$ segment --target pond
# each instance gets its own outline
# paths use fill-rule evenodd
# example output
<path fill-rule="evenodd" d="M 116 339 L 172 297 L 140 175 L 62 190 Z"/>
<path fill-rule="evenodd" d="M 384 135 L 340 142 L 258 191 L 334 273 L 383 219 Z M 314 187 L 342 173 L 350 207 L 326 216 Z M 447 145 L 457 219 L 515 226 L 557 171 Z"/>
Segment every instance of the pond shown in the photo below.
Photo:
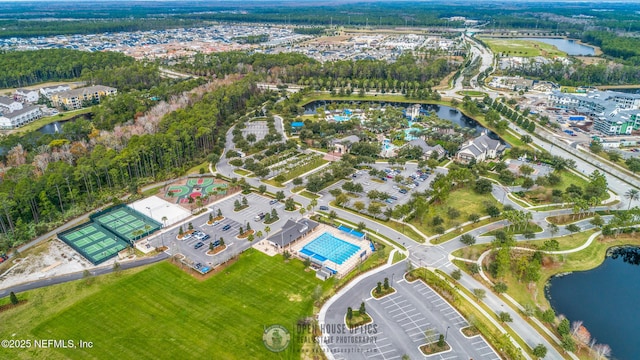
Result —
<path fill-rule="evenodd" d="M 516 40 L 521 40 L 536 41 L 541 42 L 552 45 L 569 55 L 595 55 L 595 49 L 590 46 L 584 45 L 575 40 L 571 39 L 559 38 L 513 38 Z"/>
<path fill-rule="evenodd" d="M 62 128 L 65 123 L 72 122 L 80 118 L 90 120 L 93 114 L 89 113 L 85 114 L 76 115 L 66 120 L 62 120 L 53 122 L 48 124 L 41 127 L 35 130 L 43 134 L 53 134 L 61 132 Z"/>
<path fill-rule="evenodd" d="M 573 273 L 565 276 L 555 277 L 550 280 L 550 286 L 547 290 L 547 296 L 556 313 L 565 315 L 571 322 L 581 320 L 593 338 L 597 339 L 597 343 L 608 344 L 612 350 L 612 359 L 627 360 L 637 359 L 640 352 L 640 344 L 637 340 L 638 320 L 640 320 L 640 308 L 638 304 L 640 293 L 640 248 L 636 247 L 621 247 L 608 250 L 608 255 L 602 265 L 589 271 Z"/>
<path fill-rule="evenodd" d="M 52 134 L 61 132 L 63 124 L 67 122 L 65 121 L 58 121 L 51 123 L 37 129 L 40 133 L 47 134 Z"/>
<path fill-rule="evenodd" d="M 439 118 L 450 121 L 453 123 L 465 128 L 474 128 L 478 134 L 485 130 L 477 121 L 464 115 L 456 109 L 451 107 L 431 104 L 421 104 L 422 109 L 430 114 L 436 114 Z M 403 108 L 406 108 L 413 105 L 413 103 L 395 102 L 382 102 L 366 101 L 362 102 L 356 101 L 335 101 L 329 100 L 327 101 L 321 100 L 319 101 L 314 101 L 304 105 L 305 114 L 316 114 L 317 108 L 322 108 L 332 103 L 345 104 L 351 104 L 354 108 L 363 103 L 380 105 L 381 106 L 395 106 Z"/>

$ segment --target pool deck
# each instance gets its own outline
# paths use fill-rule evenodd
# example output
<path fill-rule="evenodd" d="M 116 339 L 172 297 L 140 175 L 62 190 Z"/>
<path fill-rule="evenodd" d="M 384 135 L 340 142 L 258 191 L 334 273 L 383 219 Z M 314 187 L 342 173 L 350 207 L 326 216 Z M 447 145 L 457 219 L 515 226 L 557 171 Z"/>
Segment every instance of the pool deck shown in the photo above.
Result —
<path fill-rule="evenodd" d="M 364 240 L 333 227 L 323 224 L 319 224 L 315 231 L 294 244 L 291 248 L 293 253 L 300 257 L 300 250 L 324 233 L 326 232 L 339 239 L 358 246 L 361 249 L 340 265 L 329 260 L 324 261 L 325 266 L 337 271 L 337 277 L 341 277 L 348 273 L 356 267 L 360 261 L 360 255 L 363 251 L 367 251 L 367 257 L 371 255 L 371 250 L 368 240 Z"/>

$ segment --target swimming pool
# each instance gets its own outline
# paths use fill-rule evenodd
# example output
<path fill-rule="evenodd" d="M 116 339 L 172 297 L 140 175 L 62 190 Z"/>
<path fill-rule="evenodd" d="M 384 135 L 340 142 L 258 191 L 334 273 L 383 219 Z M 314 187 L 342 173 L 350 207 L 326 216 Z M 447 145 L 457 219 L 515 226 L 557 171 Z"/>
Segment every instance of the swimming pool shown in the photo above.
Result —
<path fill-rule="evenodd" d="M 360 248 L 355 245 L 335 237 L 331 234 L 326 232 L 303 247 L 300 251 L 303 254 L 316 259 L 322 262 L 326 260 L 329 260 L 339 265 L 343 264 L 348 259 L 354 255 Z"/>
<path fill-rule="evenodd" d="M 364 234 L 360 232 L 345 226 L 344 225 L 340 225 L 339 227 L 338 225 L 338 229 L 355 236 L 361 238 L 365 237 L 364 236 Z"/>
<path fill-rule="evenodd" d="M 350 119 L 350 117 L 339 115 L 334 115 L 333 118 L 335 121 L 340 122 L 346 121 Z"/>

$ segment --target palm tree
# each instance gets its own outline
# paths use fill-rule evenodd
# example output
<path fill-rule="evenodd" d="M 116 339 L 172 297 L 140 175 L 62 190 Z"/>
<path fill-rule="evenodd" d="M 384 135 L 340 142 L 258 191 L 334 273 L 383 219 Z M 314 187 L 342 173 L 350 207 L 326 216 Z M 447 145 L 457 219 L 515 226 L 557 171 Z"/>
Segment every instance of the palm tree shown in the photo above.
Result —
<path fill-rule="evenodd" d="M 629 210 L 632 202 L 633 201 L 638 201 L 636 200 L 640 199 L 640 191 L 634 188 L 630 188 L 625 194 L 625 198 L 629 199 L 629 203 L 628 208 Z"/>

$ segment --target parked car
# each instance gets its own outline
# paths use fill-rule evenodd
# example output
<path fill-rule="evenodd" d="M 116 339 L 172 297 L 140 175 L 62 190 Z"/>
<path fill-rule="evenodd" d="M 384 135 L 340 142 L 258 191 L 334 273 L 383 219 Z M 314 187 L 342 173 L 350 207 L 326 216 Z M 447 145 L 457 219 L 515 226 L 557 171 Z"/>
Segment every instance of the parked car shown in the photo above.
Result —
<path fill-rule="evenodd" d="M 262 212 L 260 213 L 254 217 L 254 221 L 259 222 L 257 221 L 261 221 L 265 217 L 265 213 Z"/>
<path fill-rule="evenodd" d="M 232 225 L 228 224 L 226 225 L 221 229 L 224 231 L 226 231 L 230 229 L 232 227 L 230 226 Z"/>
<path fill-rule="evenodd" d="M 319 209 L 324 211 L 328 211 L 329 209 L 329 207 L 327 206 L 320 206 Z"/>
<path fill-rule="evenodd" d="M 199 242 L 195 244 L 194 247 L 196 249 L 198 249 L 202 247 L 203 245 L 204 247 L 204 243 L 203 242 Z"/>
<path fill-rule="evenodd" d="M 277 203 L 279 201 L 275 199 L 273 199 L 269 201 L 269 205 L 273 205 Z"/>
<path fill-rule="evenodd" d="M 400 189 L 399 192 L 403 194 L 407 194 L 408 192 L 408 190 L 404 189 Z"/>

